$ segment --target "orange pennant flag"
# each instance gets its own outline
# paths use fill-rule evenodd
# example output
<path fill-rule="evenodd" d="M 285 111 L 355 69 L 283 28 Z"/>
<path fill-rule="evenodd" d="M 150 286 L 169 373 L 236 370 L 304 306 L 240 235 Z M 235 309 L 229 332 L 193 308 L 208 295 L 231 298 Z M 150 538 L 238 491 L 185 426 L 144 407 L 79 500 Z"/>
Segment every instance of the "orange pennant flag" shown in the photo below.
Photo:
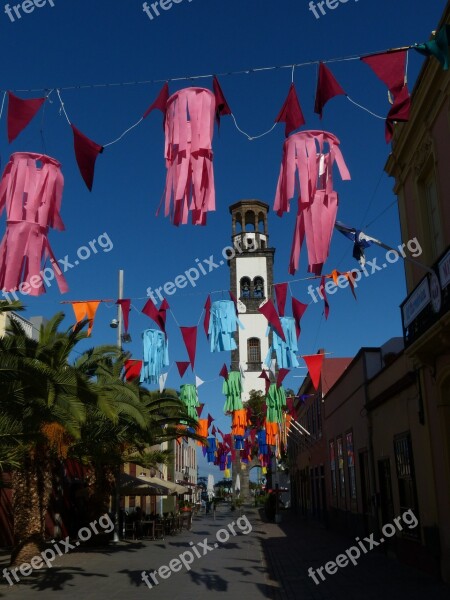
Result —
<path fill-rule="evenodd" d="M 76 324 L 80 323 L 83 319 L 88 318 L 89 322 L 87 333 L 89 337 L 93 326 L 95 315 L 98 307 L 100 303 L 99 301 L 93 301 L 89 302 L 71 302 L 73 308 L 76 320 Z"/>

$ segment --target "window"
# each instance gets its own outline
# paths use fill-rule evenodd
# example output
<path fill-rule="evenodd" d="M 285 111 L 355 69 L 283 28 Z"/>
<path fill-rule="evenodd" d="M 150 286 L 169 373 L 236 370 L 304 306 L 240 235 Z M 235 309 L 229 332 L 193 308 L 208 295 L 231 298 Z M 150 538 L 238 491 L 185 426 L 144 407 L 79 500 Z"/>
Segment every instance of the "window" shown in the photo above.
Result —
<path fill-rule="evenodd" d="M 353 436 L 352 432 L 346 433 L 347 464 L 350 492 L 350 496 L 352 499 L 356 499 L 356 488 L 355 465 L 354 457 L 353 440 Z"/>
<path fill-rule="evenodd" d="M 254 287 L 253 292 L 253 297 L 256 298 L 264 298 L 264 281 L 262 277 L 256 277 L 253 282 Z"/>
<path fill-rule="evenodd" d="M 342 437 L 338 437 L 336 441 L 337 449 L 338 472 L 339 486 L 339 490 L 341 499 L 345 499 L 345 479 L 344 470 L 343 447 L 343 441 Z"/>
<path fill-rule="evenodd" d="M 329 445 L 330 457 L 331 480 L 332 494 L 335 498 L 337 495 L 337 491 L 336 468 L 335 445 L 334 441 L 330 441 Z"/>
<path fill-rule="evenodd" d="M 249 277 L 243 277 L 240 282 L 240 297 L 243 298 L 250 298 L 250 291 L 251 281 Z"/>
<path fill-rule="evenodd" d="M 399 491 L 400 511 L 402 513 L 409 509 L 418 517 L 417 502 L 417 497 L 415 475 L 413 458 L 411 440 L 410 434 L 408 433 L 394 438 L 394 449 L 396 464 Z M 408 533 L 415 536 L 419 536 L 419 528 L 408 530 Z"/>
<path fill-rule="evenodd" d="M 248 341 L 248 363 L 257 364 L 261 367 L 261 351 L 260 340 L 257 338 L 250 338 Z"/>

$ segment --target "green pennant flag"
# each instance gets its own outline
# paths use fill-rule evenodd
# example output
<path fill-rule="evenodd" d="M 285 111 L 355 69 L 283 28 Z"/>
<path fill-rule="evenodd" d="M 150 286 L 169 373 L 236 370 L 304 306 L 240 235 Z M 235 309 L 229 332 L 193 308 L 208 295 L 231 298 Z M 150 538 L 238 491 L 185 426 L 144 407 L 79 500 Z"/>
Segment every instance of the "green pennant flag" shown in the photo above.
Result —
<path fill-rule="evenodd" d="M 426 56 L 434 56 L 441 64 L 444 70 L 448 70 L 449 66 L 449 53 L 450 31 L 450 25 L 446 23 L 438 32 L 434 39 L 428 42 L 414 46 L 413 48 L 420 53 Z"/>
<path fill-rule="evenodd" d="M 222 393 L 226 396 L 226 400 L 224 408 L 224 413 L 226 414 L 243 408 L 243 404 L 241 398 L 242 387 L 241 380 L 241 375 L 239 371 L 231 371 L 228 375 L 223 384 Z"/>

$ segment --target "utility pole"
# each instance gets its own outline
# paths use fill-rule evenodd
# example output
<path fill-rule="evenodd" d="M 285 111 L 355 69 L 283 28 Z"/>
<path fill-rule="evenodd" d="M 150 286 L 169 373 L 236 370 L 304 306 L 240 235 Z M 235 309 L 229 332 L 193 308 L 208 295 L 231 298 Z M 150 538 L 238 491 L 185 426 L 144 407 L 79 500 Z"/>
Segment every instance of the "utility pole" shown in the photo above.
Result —
<path fill-rule="evenodd" d="M 120 479 L 121 469 L 119 464 L 116 469 L 115 482 L 114 514 L 114 533 L 113 542 L 117 544 L 120 540 L 119 530 L 120 524 Z M 122 324 L 123 320 L 122 313 L 122 309 L 120 304 L 118 304 L 117 315 L 117 345 L 119 350 L 122 350 Z M 119 269 L 118 300 L 123 299 L 124 271 Z"/>

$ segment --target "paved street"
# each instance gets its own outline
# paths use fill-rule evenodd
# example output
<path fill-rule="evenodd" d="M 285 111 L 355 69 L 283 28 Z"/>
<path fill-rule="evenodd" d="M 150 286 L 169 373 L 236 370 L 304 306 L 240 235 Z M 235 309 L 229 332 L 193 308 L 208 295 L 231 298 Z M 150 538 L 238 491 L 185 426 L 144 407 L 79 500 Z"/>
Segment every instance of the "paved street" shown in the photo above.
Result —
<path fill-rule="evenodd" d="M 55 561 L 55 566 L 45 572 L 24 579 L 24 583 L 9 587 L 2 581 L 0 588 L 1 597 L 24 600 L 35 597 L 37 592 L 45 592 L 45 599 L 55 600 L 77 598 L 94 600 L 169 598 L 173 600 L 188 600 L 220 598 L 226 593 L 235 598 L 286 600 L 296 599 L 347 600 L 358 599 L 388 600 L 449 599 L 450 589 L 380 553 L 374 551 L 365 556 L 356 567 L 343 568 L 318 586 L 308 577 L 308 567 L 321 567 L 349 547 L 349 540 L 341 535 L 326 531 L 316 525 L 307 525 L 287 514 L 283 514 L 283 522 L 279 525 L 262 522 L 254 508 L 243 512 L 253 527 L 248 535 L 247 519 L 243 519 L 235 526 L 236 536 L 230 534 L 229 542 L 217 543 L 217 539 L 224 539 L 226 535 L 223 530 L 240 516 L 222 508 L 214 521 L 212 515 L 198 516 L 194 521 L 192 531 L 168 537 L 164 540 L 127 542 L 106 550 L 86 549 L 71 552 Z M 197 552 L 201 558 L 195 557 L 188 573 L 181 563 L 173 563 L 178 572 L 162 571 L 166 579 L 155 576 L 159 582 L 150 589 L 141 579 L 141 571 L 154 572 L 188 551 L 193 557 Z M 6 555 L 2 554 L 2 568 L 6 565 Z M 189 554 L 184 554 L 185 560 L 189 562 Z"/>

